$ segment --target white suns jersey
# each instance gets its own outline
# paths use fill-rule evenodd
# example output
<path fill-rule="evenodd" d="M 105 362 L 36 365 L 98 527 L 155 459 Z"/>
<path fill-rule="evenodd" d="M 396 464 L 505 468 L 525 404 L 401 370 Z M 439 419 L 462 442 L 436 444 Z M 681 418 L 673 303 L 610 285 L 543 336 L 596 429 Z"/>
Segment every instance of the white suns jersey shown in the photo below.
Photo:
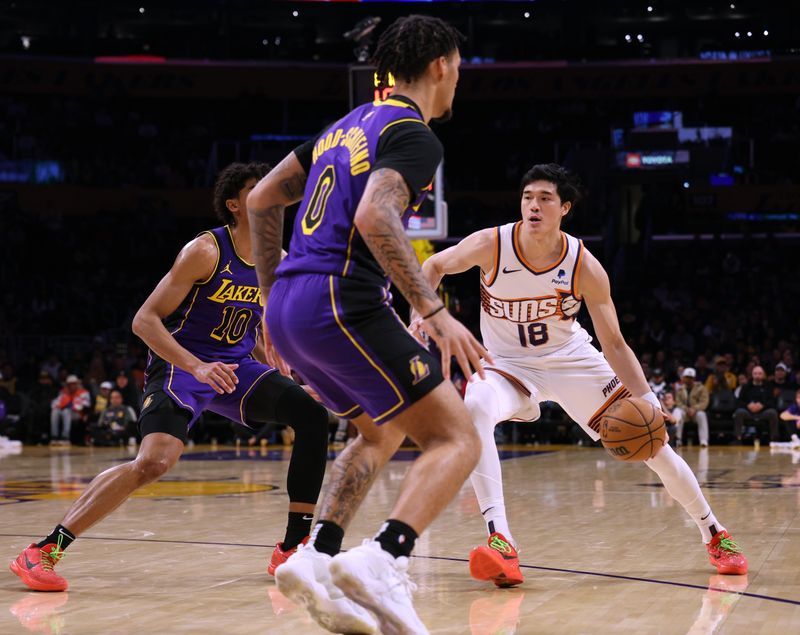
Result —
<path fill-rule="evenodd" d="M 575 286 L 584 254 L 583 241 L 562 232 L 562 251 L 554 264 L 537 270 L 526 261 L 520 249 L 519 234 L 521 222 L 505 224 L 497 228 L 494 266 L 492 271 L 481 272 L 481 306 L 480 325 L 484 345 L 494 355 L 510 358 L 537 356 L 553 353 L 567 344 L 580 341 L 591 341 L 590 335 L 575 320 L 581 306 L 581 299 L 576 296 Z"/>

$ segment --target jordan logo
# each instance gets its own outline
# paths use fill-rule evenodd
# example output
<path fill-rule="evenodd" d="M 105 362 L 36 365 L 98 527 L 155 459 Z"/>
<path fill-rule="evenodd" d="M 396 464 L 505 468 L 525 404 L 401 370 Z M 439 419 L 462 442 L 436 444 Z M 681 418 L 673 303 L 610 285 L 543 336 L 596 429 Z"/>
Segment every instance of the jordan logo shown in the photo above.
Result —
<path fill-rule="evenodd" d="M 220 274 L 227 273 L 231 275 L 233 275 L 231 270 L 230 269 L 231 261 L 229 260 L 223 269 L 219 272 Z"/>
<path fill-rule="evenodd" d="M 415 356 L 410 361 L 410 370 L 413 378 L 412 385 L 416 385 L 417 384 L 430 375 L 430 371 L 429 366 L 420 359 L 420 356 Z"/>

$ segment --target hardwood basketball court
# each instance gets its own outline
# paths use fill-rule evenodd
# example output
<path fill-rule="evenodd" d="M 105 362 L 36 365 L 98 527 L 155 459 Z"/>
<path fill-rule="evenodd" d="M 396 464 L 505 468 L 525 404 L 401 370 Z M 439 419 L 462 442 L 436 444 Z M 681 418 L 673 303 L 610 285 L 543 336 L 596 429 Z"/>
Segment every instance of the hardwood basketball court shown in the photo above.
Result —
<path fill-rule="evenodd" d="M 610 459 L 602 449 L 571 446 L 503 446 L 507 506 L 527 582 L 513 590 L 501 590 L 469 578 L 467 559 L 470 548 L 485 540 L 484 526 L 469 484 L 417 544 L 410 572 L 419 588 L 415 596 L 417 611 L 432 633 L 484 635 L 592 633 L 790 634 L 800 631 L 800 452 L 733 447 L 687 448 L 681 452 L 699 478 L 715 512 L 743 548 L 751 563 L 748 576 L 719 576 L 708 563 L 698 530 L 646 466 L 623 464 Z M 279 592 L 265 570 L 271 550 L 285 529 L 287 501 L 284 482 L 289 454 L 280 449 L 233 450 L 192 447 L 166 479 L 143 490 L 73 544 L 57 568 L 71 583 L 68 593 L 32 593 L 6 568 L 0 583 L 0 633 L 99 634 L 299 634 L 324 632 Z M 72 449 L 25 448 L 22 454 L 0 457 L 0 531 L 6 563 L 30 543 L 48 533 L 95 473 L 131 457 L 127 449 Z M 380 477 L 345 538 L 345 549 L 374 534 L 389 510 L 414 451 L 402 451 Z"/>

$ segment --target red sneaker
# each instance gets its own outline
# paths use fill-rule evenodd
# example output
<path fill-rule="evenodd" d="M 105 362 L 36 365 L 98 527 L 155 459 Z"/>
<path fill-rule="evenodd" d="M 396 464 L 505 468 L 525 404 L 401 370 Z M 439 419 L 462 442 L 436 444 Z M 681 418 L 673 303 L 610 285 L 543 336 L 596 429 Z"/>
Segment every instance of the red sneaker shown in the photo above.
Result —
<path fill-rule="evenodd" d="M 729 575 L 743 575 L 747 573 L 748 569 L 748 561 L 726 530 L 722 530 L 715 535 L 707 546 L 709 557 L 709 562 L 717 568 L 718 573 Z"/>
<path fill-rule="evenodd" d="M 470 553 L 469 562 L 470 572 L 473 578 L 480 580 L 492 580 L 496 586 L 503 588 L 515 586 L 525 581 L 520 569 L 518 555 L 515 549 L 505 538 L 502 534 L 495 532 L 488 538 L 488 546 L 475 547 Z"/>
<path fill-rule="evenodd" d="M 50 543 L 41 548 L 35 543 L 31 543 L 10 565 L 11 571 L 18 575 L 27 586 L 34 590 L 41 591 L 65 591 L 68 587 L 67 580 L 55 573 L 54 567 L 65 553 L 55 543 Z"/>
<path fill-rule="evenodd" d="M 270 562 L 267 569 L 268 574 L 274 576 L 276 568 L 287 561 L 288 558 L 296 552 L 297 547 L 284 551 L 282 548 L 283 543 L 279 542 L 276 546 L 272 554 Z M 300 543 L 306 545 L 310 536 L 306 536 Z"/>

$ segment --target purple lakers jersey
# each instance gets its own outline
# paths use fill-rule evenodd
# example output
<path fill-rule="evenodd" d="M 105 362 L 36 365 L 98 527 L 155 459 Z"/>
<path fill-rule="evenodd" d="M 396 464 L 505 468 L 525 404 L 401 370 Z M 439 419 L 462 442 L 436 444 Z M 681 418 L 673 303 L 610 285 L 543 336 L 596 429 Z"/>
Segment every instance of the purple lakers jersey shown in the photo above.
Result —
<path fill-rule="evenodd" d="M 229 227 L 225 226 L 205 232 L 216 241 L 218 249 L 218 260 L 214 271 L 207 280 L 197 283 L 176 310 L 164 322 L 165 326 L 179 343 L 203 361 L 223 361 L 230 362 L 250 356 L 255 344 L 263 313 L 263 304 L 254 265 L 245 261 L 237 254 Z"/>
<path fill-rule="evenodd" d="M 355 213 L 365 189 L 369 175 L 376 161 L 378 145 L 383 134 L 398 123 L 413 122 L 426 126 L 419 112 L 406 101 L 391 98 L 384 102 L 365 104 L 355 109 L 330 127 L 317 139 L 313 151 L 304 197 L 295 220 L 289 253 L 277 269 L 277 277 L 301 273 L 312 273 L 332 275 L 385 284 L 387 277 L 356 230 L 354 222 Z M 413 192 L 411 204 L 402 217 L 405 225 L 412 211 L 418 208 L 427 192 Z"/>

